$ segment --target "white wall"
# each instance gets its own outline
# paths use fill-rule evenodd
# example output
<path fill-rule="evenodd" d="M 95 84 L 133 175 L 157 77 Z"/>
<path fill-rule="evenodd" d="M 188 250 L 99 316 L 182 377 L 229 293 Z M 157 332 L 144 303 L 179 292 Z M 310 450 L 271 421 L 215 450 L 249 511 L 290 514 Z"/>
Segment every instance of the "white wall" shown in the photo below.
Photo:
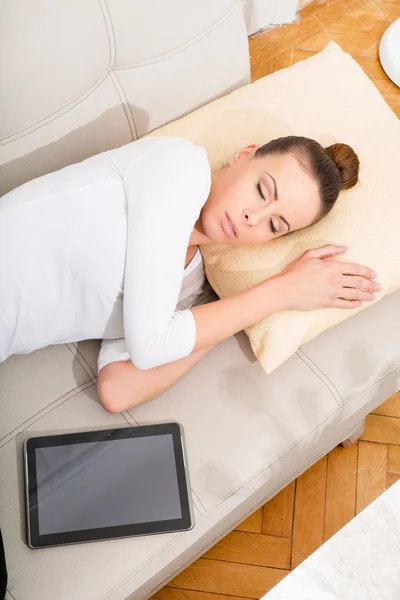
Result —
<path fill-rule="evenodd" d="M 277 25 L 294 22 L 296 15 L 298 0 L 241 0 L 242 4 L 248 33 L 250 35 L 261 29 L 271 25 Z"/>

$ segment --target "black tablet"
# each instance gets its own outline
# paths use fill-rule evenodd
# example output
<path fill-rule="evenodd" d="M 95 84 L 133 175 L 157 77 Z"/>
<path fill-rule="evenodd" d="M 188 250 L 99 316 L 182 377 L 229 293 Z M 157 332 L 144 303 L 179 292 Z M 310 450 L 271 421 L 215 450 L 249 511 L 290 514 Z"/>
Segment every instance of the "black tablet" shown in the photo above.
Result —
<path fill-rule="evenodd" d="M 24 443 L 27 519 L 27 540 L 30 548 L 36 548 L 184 530 L 190 529 L 194 523 L 182 427 L 177 423 L 162 424 L 37 437 L 30 438 Z"/>

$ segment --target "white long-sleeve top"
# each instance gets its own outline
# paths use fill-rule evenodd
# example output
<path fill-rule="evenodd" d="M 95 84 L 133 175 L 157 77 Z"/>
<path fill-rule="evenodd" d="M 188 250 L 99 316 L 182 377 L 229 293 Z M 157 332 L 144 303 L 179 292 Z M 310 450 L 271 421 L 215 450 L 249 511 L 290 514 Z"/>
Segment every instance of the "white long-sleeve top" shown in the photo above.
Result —
<path fill-rule="evenodd" d="M 0 362 L 12 354 L 25 353 L 53 344 L 90 339 L 125 339 L 128 356 L 137 367 L 145 369 L 185 357 L 193 350 L 196 337 L 195 320 L 190 310 L 176 310 L 184 273 L 186 253 L 192 231 L 209 194 L 211 174 L 206 151 L 184 140 L 172 138 L 147 138 L 101 154 L 25 184 L 0 199 Z"/>

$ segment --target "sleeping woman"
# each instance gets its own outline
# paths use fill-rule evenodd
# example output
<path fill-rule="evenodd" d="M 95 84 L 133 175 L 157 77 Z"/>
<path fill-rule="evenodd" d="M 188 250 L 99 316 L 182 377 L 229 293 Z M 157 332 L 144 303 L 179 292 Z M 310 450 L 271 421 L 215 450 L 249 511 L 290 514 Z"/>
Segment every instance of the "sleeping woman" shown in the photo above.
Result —
<path fill-rule="evenodd" d="M 212 174 L 205 150 L 179 138 L 147 138 L 101 154 L 32 181 L 5 195 L 0 201 L 0 362 L 15 354 L 23 354 L 51 345 L 90 339 L 103 339 L 99 356 L 98 396 L 107 411 L 119 412 L 157 396 L 173 384 L 218 342 L 282 309 L 309 310 L 332 307 L 350 309 L 373 300 L 380 289 L 374 270 L 362 265 L 326 259 L 344 253 L 347 248 L 330 245 L 307 251 L 279 274 L 232 297 L 201 306 L 194 306 L 206 279 L 199 247 L 210 242 L 238 246 L 264 243 L 317 222 L 331 210 L 341 190 L 350 188 L 358 182 L 359 161 L 353 149 L 342 143 L 325 148 L 309 138 L 291 136 L 273 140 L 260 147 L 250 146 L 237 150 L 227 166 Z"/>

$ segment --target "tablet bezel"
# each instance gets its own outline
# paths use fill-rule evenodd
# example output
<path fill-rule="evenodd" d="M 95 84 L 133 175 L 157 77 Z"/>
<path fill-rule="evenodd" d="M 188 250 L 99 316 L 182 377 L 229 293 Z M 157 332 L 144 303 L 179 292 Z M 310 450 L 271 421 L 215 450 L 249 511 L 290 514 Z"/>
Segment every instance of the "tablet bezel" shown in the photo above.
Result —
<path fill-rule="evenodd" d="M 27 537 L 28 545 L 32 548 L 39 548 L 89 542 L 128 537 L 189 530 L 194 526 L 194 521 L 186 456 L 183 429 L 179 423 L 173 422 L 159 424 L 70 433 L 32 437 L 26 440 L 24 446 Z M 39 513 L 36 500 L 37 496 L 37 482 L 35 448 L 83 443 L 112 441 L 140 437 L 149 437 L 166 434 L 172 435 L 182 517 L 178 519 L 105 527 L 96 529 L 62 532 L 52 534 L 40 535 L 39 528 Z"/>

